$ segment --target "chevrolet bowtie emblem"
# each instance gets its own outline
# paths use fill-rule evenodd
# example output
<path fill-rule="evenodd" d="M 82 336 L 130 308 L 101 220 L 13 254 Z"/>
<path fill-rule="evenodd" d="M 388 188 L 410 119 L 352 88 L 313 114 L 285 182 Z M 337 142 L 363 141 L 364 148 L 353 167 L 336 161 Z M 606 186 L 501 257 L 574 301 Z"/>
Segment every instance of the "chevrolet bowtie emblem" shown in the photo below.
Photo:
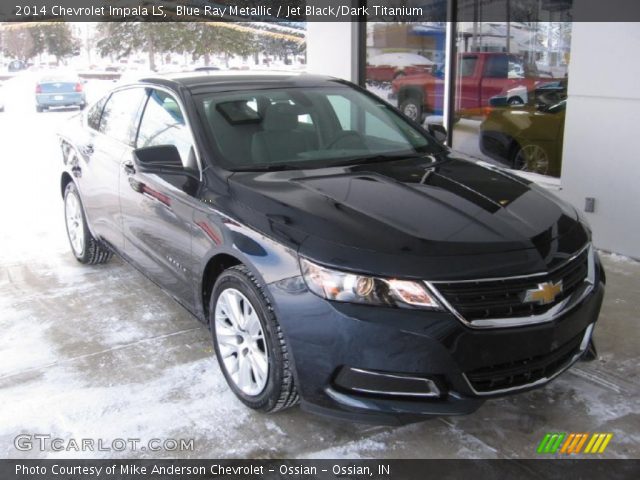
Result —
<path fill-rule="evenodd" d="M 553 302 L 563 289 L 562 280 L 561 280 L 556 283 L 548 282 L 540 283 L 536 289 L 526 290 L 524 298 L 524 303 L 536 303 L 540 305 L 545 305 Z"/>

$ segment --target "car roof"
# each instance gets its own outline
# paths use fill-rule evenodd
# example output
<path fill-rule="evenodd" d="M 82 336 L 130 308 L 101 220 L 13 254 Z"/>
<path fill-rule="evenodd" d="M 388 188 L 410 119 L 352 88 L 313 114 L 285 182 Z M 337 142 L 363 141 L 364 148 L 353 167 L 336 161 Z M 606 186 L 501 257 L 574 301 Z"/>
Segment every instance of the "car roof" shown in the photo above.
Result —
<path fill-rule="evenodd" d="M 290 73 L 270 73 L 236 72 L 232 73 L 213 71 L 207 75 L 202 72 L 194 72 L 153 76 L 140 79 L 141 83 L 149 83 L 163 86 L 173 89 L 186 88 L 193 93 L 216 92 L 267 88 L 309 86 L 335 85 L 336 81 L 342 84 L 342 80 L 326 76 Z"/>

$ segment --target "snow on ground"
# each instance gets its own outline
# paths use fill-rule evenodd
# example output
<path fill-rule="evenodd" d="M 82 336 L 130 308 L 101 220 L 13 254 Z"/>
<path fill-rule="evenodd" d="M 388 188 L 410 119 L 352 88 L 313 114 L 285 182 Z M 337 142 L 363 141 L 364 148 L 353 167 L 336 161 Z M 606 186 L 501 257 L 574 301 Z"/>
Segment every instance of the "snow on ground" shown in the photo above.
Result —
<path fill-rule="evenodd" d="M 639 264 L 638 260 L 633 259 L 633 258 L 615 253 L 605 252 L 600 252 L 600 256 L 601 255 L 605 257 L 611 262 L 618 264 Z"/>

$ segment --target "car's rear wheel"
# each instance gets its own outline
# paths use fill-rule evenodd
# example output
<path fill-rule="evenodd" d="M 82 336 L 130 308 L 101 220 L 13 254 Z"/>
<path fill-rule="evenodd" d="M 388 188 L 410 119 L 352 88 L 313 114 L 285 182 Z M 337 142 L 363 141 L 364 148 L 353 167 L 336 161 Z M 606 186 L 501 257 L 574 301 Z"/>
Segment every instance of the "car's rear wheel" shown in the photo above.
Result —
<path fill-rule="evenodd" d="M 423 120 L 423 109 L 421 100 L 416 96 L 409 96 L 400 103 L 399 108 L 406 116 L 417 123 L 421 123 Z"/>
<path fill-rule="evenodd" d="M 39 113 L 43 112 L 45 109 L 46 108 L 39 105 L 36 105 L 36 111 Z"/>
<path fill-rule="evenodd" d="M 64 203 L 66 231 L 73 254 L 80 263 L 87 264 L 99 264 L 108 262 L 112 256 L 112 252 L 94 238 L 88 228 L 80 196 L 74 182 L 69 182 L 65 188 Z"/>
<path fill-rule="evenodd" d="M 514 168 L 518 170 L 546 175 L 549 174 L 549 157 L 546 151 L 538 145 L 531 144 L 520 147 L 518 147 L 514 150 L 513 161 Z"/>
<path fill-rule="evenodd" d="M 217 280 L 213 289 L 210 306 L 210 326 L 217 359 L 227 382 L 234 393 L 244 404 L 253 409 L 270 413 L 288 408 L 298 403 L 298 396 L 294 381 L 289 352 L 279 324 L 269 301 L 256 277 L 246 267 L 239 265 L 224 271 Z"/>

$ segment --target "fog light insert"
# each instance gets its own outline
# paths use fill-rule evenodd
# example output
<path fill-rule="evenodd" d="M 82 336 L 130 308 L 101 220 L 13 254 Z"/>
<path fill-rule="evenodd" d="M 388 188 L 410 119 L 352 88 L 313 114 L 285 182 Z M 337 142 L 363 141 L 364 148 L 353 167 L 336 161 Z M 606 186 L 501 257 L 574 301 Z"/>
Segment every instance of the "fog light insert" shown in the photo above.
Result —
<path fill-rule="evenodd" d="M 432 398 L 440 396 L 440 391 L 435 382 L 428 378 L 420 377 L 399 373 L 391 373 L 366 370 L 357 368 L 343 367 L 335 378 L 334 382 L 336 386 L 346 390 L 365 394 L 414 397 L 428 397 Z"/>

